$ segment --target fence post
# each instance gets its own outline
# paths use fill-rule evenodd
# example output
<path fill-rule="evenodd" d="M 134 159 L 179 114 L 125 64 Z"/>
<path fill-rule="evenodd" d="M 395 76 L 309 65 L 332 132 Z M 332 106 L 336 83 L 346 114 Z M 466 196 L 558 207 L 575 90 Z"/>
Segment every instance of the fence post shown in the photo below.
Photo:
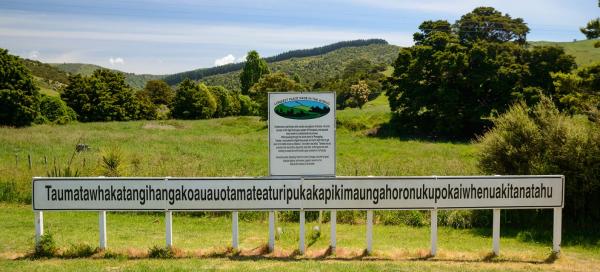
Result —
<path fill-rule="evenodd" d="M 172 212 L 170 211 L 166 211 L 165 214 L 166 233 L 166 246 L 168 247 L 172 247 L 173 244 L 172 239 Z"/>
<path fill-rule="evenodd" d="M 36 247 L 39 245 L 41 238 L 44 232 L 43 215 L 43 212 L 41 211 L 36 211 L 34 212 L 35 216 L 35 241 Z"/>
<path fill-rule="evenodd" d="M 269 211 L 269 233 L 268 246 L 269 252 L 273 252 L 274 251 L 275 237 L 275 216 L 274 211 Z"/>
<path fill-rule="evenodd" d="M 554 208 L 554 213 L 553 234 L 553 250 L 552 248 L 553 253 L 560 253 L 561 238 L 562 226 L 562 208 Z"/>
<path fill-rule="evenodd" d="M 432 211 L 431 209 L 431 250 L 430 254 L 431 256 L 435 256 L 437 251 L 437 209 L 433 209 Z"/>
<path fill-rule="evenodd" d="M 500 215 L 501 217 L 500 209 L 493 209 L 493 253 L 496 257 L 497 256 L 499 255 L 500 243 Z"/>
<path fill-rule="evenodd" d="M 232 214 L 232 248 L 237 250 L 239 246 L 238 225 L 238 211 L 233 211 Z"/>
<path fill-rule="evenodd" d="M 302 256 L 305 252 L 305 212 L 304 210 L 300 210 L 300 216 L 299 221 L 300 227 L 299 225 L 300 230 L 299 237 L 299 251 Z"/>
<path fill-rule="evenodd" d="M 100 246 L 98 247 L 102 250 L 105 250 L 107 247 L 107 241 L 106 222 L 106 211 L 99 211 L 99 242 Z"/>
<path fill-rule="evenodd" d="M 371 210 L 367 210 L 367 225 L 366 236 L 367 246 L 366 250 L 368 254 L 371 254 L 372 252 L 372 246 L 373 240 L 372 236 L 373 228 L 373 211 Z"/>
<path fill-rule="evenodd" d="M 32 168 L 32 165 L 31 156 L 32 155 L 28 154 L 28 162 L 29 170 L 33 169 Z"/>
<path fill-rule="evenodd" d="M 336 245 L 336 220 L 337 222 L 336 210 L 332 210 L 330 214 L 330 245 L 332 253 L 335 253 Z"/>

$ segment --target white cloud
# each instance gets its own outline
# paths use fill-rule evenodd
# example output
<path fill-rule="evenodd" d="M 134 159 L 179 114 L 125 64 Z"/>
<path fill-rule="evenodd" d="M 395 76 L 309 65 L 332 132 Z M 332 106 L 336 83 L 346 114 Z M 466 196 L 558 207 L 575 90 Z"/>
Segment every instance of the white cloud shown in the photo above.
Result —
<path fill-rule="evenodd" d="M 246 61 L 247 55 L 246 53 L 243 57 L 240 57 L 236 59 L 236 62 L 242 62 Z"/>
<path fill-rule="evenodd" d="M 235 62 L 236 58 L 231 54 L 229 54 L 226 56 L 215 60 L 214 63 L 215 66 L 219 66 L 229 64 Z"/>
<path fill-rule="evenodd" d="M 39 51 L 35 50 L 31 51 L 30 51 L 27 56 L 28 59 L 36 60 L 39 59 L 39 55 L 40 55 Z"/>
<path fill-rule="evenodd" d="M 114 58 L 110 56 L 109 61 L 111 65 L 123 64 L 125 63 L 123 58 L 119 57 Z"/>

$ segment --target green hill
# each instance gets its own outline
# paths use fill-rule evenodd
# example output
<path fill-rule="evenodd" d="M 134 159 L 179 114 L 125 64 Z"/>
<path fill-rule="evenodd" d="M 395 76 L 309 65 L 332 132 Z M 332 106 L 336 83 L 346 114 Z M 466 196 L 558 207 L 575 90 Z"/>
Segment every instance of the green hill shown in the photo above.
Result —
<path fill-rule="evenodd" d="M 358 39 L 360 40 L 343 41 L 319 47 L 307 49 L 302 49 L 289 51 L 272 56 L 264 58 L 267 63 L 277 62 L 287 60 L 294 58 L 301 58 L 322 55 L 342 48 L 367 46 L 377 44 L 386 45 L 389 43 L 382 39 Z M 186 79 L 196 80 L 200 80 L 209 76 L 228 73 L 241 70 L 245 64 L 245 62 L 240 62 L 207 68 L 201 68 L 174 74 L 166 76 L 164 79 L 169 85 L 175 85 Z"/>
<path fill-rule="evenodd" d="M 397 58 L 399 47 L 394 45 L 384 44 L 374 44 L 366 46 L 341 48 L 322 55 L 299 58 L 292 58 L 288 60 L 267 63 L 272 72 L 280 71 L 292 75 L 298 75 L 302 83 L 311 86 L 316 82 L 339 75 L 347 64 L 356 59 L 367 59 L 376 64 L 382 64 L 391 65 L 393 61 Z M 199 80 L 209 85 L 221 85 L 232 90 L 240 90 L 241 86 L 239 80 L 240 69 L 236 71 L 207 77 Z"/>
<path fill-rule="evenodd" d="M 92 64 L 74 63 L 51 63 L 50 65 L 70 74 L 78 74 L 82 75 L 87 76 L 91 75 L 95 70 L 100 69 L 108 69 L 104 67 Z M 126 83 L 136 89 L 143 89 L 145 85 L 148 80 L 159 79 L 164 78 L 164 75 L 137 74 L 132 73 L 128 73 L 113 69 L 110 69 L 111 70 L 119 72 L 125 75 L 125 79 Z"/>
<path fill-rule="evenodd" d="M 533 45 L 555 45 L 563 47 L 568 54 L 575 56 L 576 60 L 578 66 L 585 66 L 591 64 L 591 63 L 600 61 L 600 48 L 594 48 L 594 44 L 598 40 L 581 40 L 583 41 L 565 42 L 555 42 L 543 41 L 529 42 Z"/>
<path fill-rule="evenodd" d="M 25 67 L 30 70 L 33 76 L 36 86 L 39 87 L 41 92 L 48 95 L 58 95 L 58 90 L 68 83 L 68 78 L 69 74 L 51 65 L 34 60 L 25 59 L 21 59 Z"/>

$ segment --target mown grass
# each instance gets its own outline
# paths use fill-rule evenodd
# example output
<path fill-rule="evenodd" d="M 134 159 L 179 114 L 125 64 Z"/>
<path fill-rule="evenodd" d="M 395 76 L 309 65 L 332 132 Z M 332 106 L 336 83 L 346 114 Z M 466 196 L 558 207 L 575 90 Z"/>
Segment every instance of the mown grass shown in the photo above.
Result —
<path fill-rule="evenodd" d="M 429 228 L 374 224 L 374 253 L 370 256 L 363 256 L 362 252 L 365 247 L 365 225 L 337 224 L 337 252 L 333 255 L 324 255 L 330 239 L 328 224 L 321 224 L 321 234 L 314 244 L 308 247 L 305 256 L 294 255 L 298 242 L 298 224 L 278 222 L 283 231 L 276 242 L 276 250 L 271 255 L 257 252 L 267 241 L 267 221 L 240 221 L 240 254 L 232 254 L 228 248 L 231 242 L 230 217 L 198 217 L 188 214 L 174 213 L 173 230 L 174 245 L 179 253 L 174 260 L 148 260 L 148 250 L 154 246 L 164 246 L 164 215 L 160 213 L 130 213 L 114 212 L 108 214 L 108 251 L 114 258 L 105 259 L 101 252 L 88 259 L 67 259 L 57 258 L 32 260 L 22 257 L 33 249 L 33 213 L 29 205 L 11 204 L 0 204 L 0 217 L 8 220 L 0 220 L 0 270 L 7 271 L 35 270 L 54 271 L 62 270 L 95 271 L 101 270 L 162 271 L 176 268 L 180 270 L 213 269 L 218 268 L 230 270 L 276 270 L 287 269 L 295 271 L 308 269 L 335 270 L 351 269 L 380 270 L 415 270 L 458 271 L 483 269 L 492 271 L 517 270 L 591 271 L 600 265 L 600 245 L 591 246 L 571 245 L 563 246 L 561 257 L 556 261 L 549 261 L 551 242 L 547 240 L 524 242 L 516 238 L 509 229 L 503 229 L 501 244 L 501 256 L 493 258 L 488 257 L 491 250 L 491 231 L 486 229 L 454 229 L 440 226 L 438 237 L 438 256 L 428 259 L 429 243 Z M 45 212 L 45 230 L 52 233 L 59 249 L 64 252 L 77 245 L 86 244 L 94 246 L 98 244 L 98 215 L 94 212 Z M 309 231 L 318 223 L 308 222 L 306 228 L 308 237 Z"/>

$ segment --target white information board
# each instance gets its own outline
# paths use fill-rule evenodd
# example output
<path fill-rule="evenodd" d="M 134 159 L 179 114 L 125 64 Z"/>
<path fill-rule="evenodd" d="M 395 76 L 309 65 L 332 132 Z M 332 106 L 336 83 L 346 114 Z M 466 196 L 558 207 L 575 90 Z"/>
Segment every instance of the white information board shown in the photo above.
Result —
<path fill-rule="evenodd" d="M 317 92 L 306 92 L 300 93 L 284 92 L 282 93 L 269 93 L 268 105 L 269 131 L 269 175 L 274 176 L 335 176 L 335 124 L 335 115 L 336 105 L 334 92 L 321 93 Z"/>
<path fill-rule="evenodd" d="M 473 176 L 471 177 L 376 177 L 259 179 L 253 178 L 34 178 L 33 183 L 33 210 L 174 210 L 198 211 L 241 210 L 315 210 L 334 209 L 338 210 L 393 209 L 499 209 L 544 208 L 563 207 L 564 191 L 564 176 Z"/>

